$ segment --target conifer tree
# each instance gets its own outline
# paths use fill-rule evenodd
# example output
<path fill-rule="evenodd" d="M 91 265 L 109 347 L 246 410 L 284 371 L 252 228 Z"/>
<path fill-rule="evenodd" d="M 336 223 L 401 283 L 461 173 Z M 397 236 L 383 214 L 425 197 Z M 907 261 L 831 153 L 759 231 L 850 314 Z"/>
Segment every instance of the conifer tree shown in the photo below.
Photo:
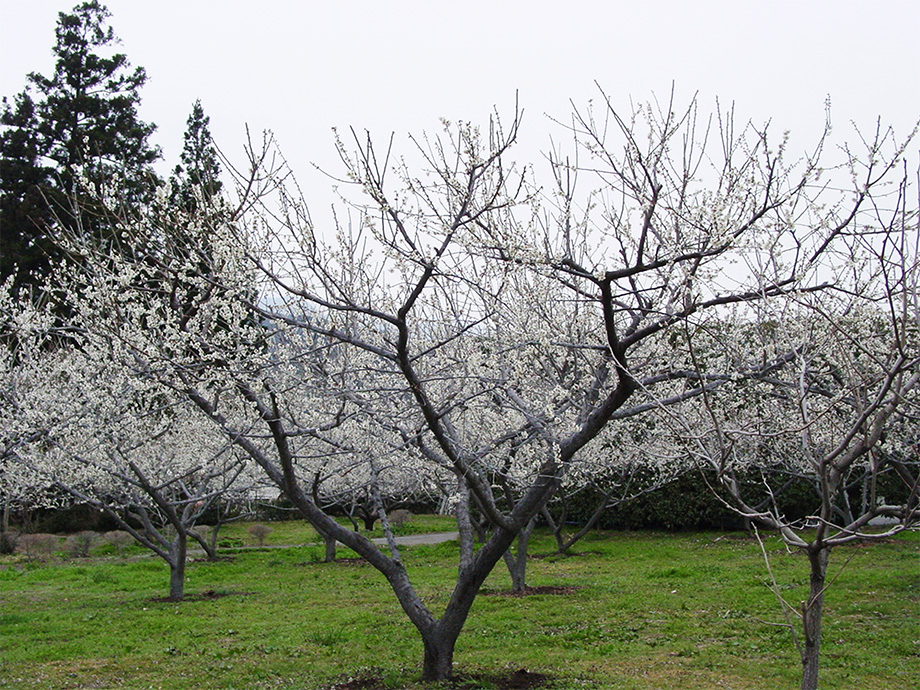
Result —
<path fill-rule="evenodd" d="M 211 235 L 217 225 L 229 221 L 232 214 L 222 194 L 221 169 L 218 154 L 209 129 L 210 118 L 205 114 L 200 100 L 196 100 L 188 117 L 180 163 L 175 167 L 169 182 L 169 197 L 167 206 L 158 210 L 161 220 L 156 225 L 165 230 L 166 235 L 160 241 L 173 248 L 175 254 L 182 255 L 203 274 L 208 274 L 213 268 L 214 258 L 211 245 Z"/>
<path fill-rule="evenodd" d="M 28 86 L 10 105 L 5 101 L 0 136 L 0 196 L 2 200 L 3 274 L 16 273 L 22 283 L 36 284 L 49 273 L 55 261 L 48 248 L 48 237 L 61 231 L 91 237 L 98 242 L 115 242 L 113 218 L 127 219 L 138 213 L 154 196 L 158 180 L 152 166 L 161 154 L 148 140 L 156 127 L 139 119 L 140 90 L 148 78 L 143 67 L 132 68 L 125 54 L 115 51 L 118 40 L 108 22 L 111 13 L 96 0 L 86 0 L 68 13 L 59 13 L 54 49 L 55 67 L 50 78 L 34 72 L 27 76 Z"/>
<path fill-rule="evenodd" d="M 196 100 L 188 119 L 185 133 L 183 150 L 180 159 L 181 163 L 175 167 L 171 181 L 170 200 L 172 205 L 193 213 L 201 202 L 209 203 L 219 198 L 222 188 L 220 178 L 221 170 L 217 152 L 209 129 L 210 119 L 205 113 L 200 100 Z"/>
<path fill-rule="evenodd" d="M 0 124 L 4 128 L 0 135 L 0 284 L 12 275 L 15 286 L 32 285 L 39 281 L 46 268 L 53 248 L 42 230 L 50 220 L 50 213 L 42 191 L 50 186 L 51 170 L 43 164 L 34 102 L 27 91 L 16 96 L 12 105 L 4 98 Z"/>

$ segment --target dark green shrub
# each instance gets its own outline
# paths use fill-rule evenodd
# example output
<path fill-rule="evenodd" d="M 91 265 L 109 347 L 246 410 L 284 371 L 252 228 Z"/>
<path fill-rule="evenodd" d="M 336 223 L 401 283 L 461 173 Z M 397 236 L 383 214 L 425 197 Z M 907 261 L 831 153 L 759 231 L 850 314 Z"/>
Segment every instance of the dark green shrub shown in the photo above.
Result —
<path fill-rule="evenodd" d="M 702 476 L 696 473 L 687 473 L 655 490 L 609 509 L 600 522 L 605 529 L 661 529 L 671 531 L 682 531 L 698 529 L 738 529 L 743 527 L 743 520 L 721 502 L 709 487 Z"/>
<path fill-rule="evenodd" d="M 714 473 L 690 472 L 646 493 L 609 508 L 605 511 L 597 525 L 598 529 L 619 530 L 657 529 L 672 531 L 699 530 L 703 529 L 734 530 L 746 528 L 745 521 L 715 493 L 718 482 Z M 814 489 L 809 481 L 775 470 L 762 476 L 760 472 L 738 477 L 744 499 L 758 507 L 769 508 L 763 502 L 765 495 L 764 480 L 768 482 L 775 495 L 777 507 L 788 519 L 797 520 L 814 513 L 818 502 Z M 566 498 L 567 514 L 565 518 L 568 523 L 585 524 L 604 495 L 605 485 L 593 486 Z M 632 477 L 629 490 L 634 495 L 651 484 L 652 476 Z M 562 502 L 557 500 L 550 504 L 550 510 L 558 519 L 562 514 Z"/>
<path fill-rule="evenodd" d="M 70 534 L 90 530 L 100 532 L 118 529 L 117 523 L 99 509 L 86 504 L 76 504 L 65 508 L 50 508 L 33 510 L 31 515 L 32 525 L 31 531 L 64 534 Z"/>

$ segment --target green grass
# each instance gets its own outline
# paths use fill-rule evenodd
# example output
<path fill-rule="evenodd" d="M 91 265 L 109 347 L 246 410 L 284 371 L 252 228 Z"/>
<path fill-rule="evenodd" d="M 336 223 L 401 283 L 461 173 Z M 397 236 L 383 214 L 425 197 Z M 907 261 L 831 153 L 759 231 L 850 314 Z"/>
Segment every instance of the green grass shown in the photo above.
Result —
<path fill-rule="evenodd" d="M 320 539 L 315 530 L 302 520 L 291 520 L 278 522 L 260 522 L 272 529 L 263 542 L 265 546 L 318 543 Z M 393 530 L 396 535 L 405 535 L 456 530 L 456 521 L 449 516 L 435 515 L 414 515 L 411 520 Z M 257 545 L 257 539 L 249 533 L 249 528 L 255 523 L 249 522 L 231 522 L 220 528 L 219 540 L 233 540 L 245 546 Z M 361 523 L 361 533 L 373 538 L 383 536 L 383 532 L 378 521 L 373 532 L 365 532 Z M 339 523 L 351 528 L 351 523 L 345 518 L 338 518 Z"/>
<path fill-rule="evenodd" d="M 418 688 L 422 644 L 381 576 L 364 563 L 321 564 L 321 546 L 288 549 L 240 550 L 231 561 L 190 563 L 186 592 L 193 595 L 212 590 L 223 596 L 172 603 L 152 601 L 166 593 L 169 570 L 155 557 L 101 558 L 39 565 L 0 560 L 0 689 L 63 688 L 306 690 L 325 687 L 348 676 L 368 674 L 382 678 L 389 688 Z M 489 577 L 458 642 L 457 669 L 472 675 L 521 668 L 553 675 L 555 688 L 657 689 L 662 687 L 689 688 L 779 689 L 798 686 L 798 661 L 788 631 L 771 623 L 783 622 L 756 541 L 734 534 L 603 533 L 589 536 L 571 558 L 533 558 L 528 565 L 530 586 L 559 585 L 574 588 L 568 595 L 502 596 L 510 581 L 502 565 Z M 831 554 L 831 574 L 853 557 L 827 594 L 822 686 L 901 690 L 915 685 L 920 669 L 920 534 L 908 534 L 884 543 L 838 549 Z M 404 549 L 404 558 L 428 606 L 443 607 L 456 571 L 456 543 Z M 806 560 L 768 539 L 774 574 L 788 599 L 796 604 L 806 595 Z M 301 523 L 270 523 L 274 530 L 266 544 L 310 542 Z M 532 551 L 538 555 L 552 550 L 547 535 L 537 535 Z M 226 530 L 249 543 L 248 524 Z"/>

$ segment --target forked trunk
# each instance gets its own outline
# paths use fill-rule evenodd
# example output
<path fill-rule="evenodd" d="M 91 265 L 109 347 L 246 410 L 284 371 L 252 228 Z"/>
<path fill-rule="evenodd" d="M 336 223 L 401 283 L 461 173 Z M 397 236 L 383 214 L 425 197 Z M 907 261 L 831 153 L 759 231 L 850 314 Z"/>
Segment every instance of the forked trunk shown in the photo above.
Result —
<path fill-rule="evenodd" d="M 529 540 L 535 525 L 535 517 L 527 525 L 517 536 L 517 546 L 513 554 L 510 548 L 503 554 L 503 558 L 508 569 L 511 579 L 513 592 L 523 592 L 526 588 L 526 570 L 529 544 Z"/>
<path fill-rule="evenodd" d="M 818 686 L 819 663 L 820 653 L 823 602 L 826 578 L 826 572 L 829 552 L 828 548 L 818 548 L 808 553 L 810 565 L 810 583 L 808 600 L 802 604 L 804 639 L 801 655 L 803 669 L 801 685 L 801 690 L 816 690 Z"/>
<path fill-rule="evenodd" d="M 450 680 L 452 676 L 454 647 L 459 633 L 459 629 L 454 635 L 448 635 L 438 630 L 423 636 L 424 650 L 423 673 L 423 680 L 429 682 Z"/>
<path fill-rule="evenodd" d="M 451 680 L 453 665 L 453 655 L 456 642 L 464 626 L 473 603 L 485 579 L 513 542 L 513 532 L 498 530 L 492 537 L 476 554 L 472 562 L 460 569 L 456 586 L 443 616 L 437 621 L 423 617 L 415 618 L 411 613 L 421 607 L 421 602 L 409 586 L 404 590 L 394 587 L 397 596 L 421 635 L 424 646 L 423 677 L 425 681 Z"/>
<path fill-rule="evenodd" d="M 512 557 L 508 554 L 505 558 L 511 580 L 511 591 L 515 593 L 523 592 L 526 588 L 526 558 Z"/>
<path fill-rule="evenodd" d="M 558 521 L 554 518 L 549 510 L 544 506 L 541 510 L 541 514 L 552 532 L 556 547 L 556 555 L 564 555 L 569 546 L 565 542 L 563 531 L 564 525 L 567 518 L 567 509 L 563 506 Z"/>
<path fill-rule="evenodd" d="M 222 525 L 222 523 L 218 520 L 212 527 L 210 531 L 209 538 L 210 547 L 216 558 L 218 550 L 218 545 L 219 531 Z"/>

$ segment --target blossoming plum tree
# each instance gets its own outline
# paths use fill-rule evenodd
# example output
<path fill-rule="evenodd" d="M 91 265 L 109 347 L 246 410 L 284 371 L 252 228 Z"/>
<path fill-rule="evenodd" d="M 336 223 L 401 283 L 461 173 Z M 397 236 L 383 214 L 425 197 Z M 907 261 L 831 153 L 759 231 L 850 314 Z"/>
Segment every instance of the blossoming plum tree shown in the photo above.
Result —
<path fill-rule="evenodd" d="M 33 434 L 8 453 L 21 474 L 21 481 L 35 493 L 34 501 L 59 503 L 69 498 L 103 511 L 125 531 L 165 561 L 170 569 L 169 597 L 177 601 L 183 597 L 188 538 L 194 539 L 213 558 L 213 546 L 193 530 L 197 521 L 215 500 L 229 500 L 234 492 L 246 492 L 246 464 L 236 449 L 213 426 L 181 407 L 189 402 L 138 385 L 139 381 L 111 367 L 112 359 L 93 350 L 91 342 L 83 341 L 80 349 L 46 353 L 40 362 L 42 375 L 30 379 L 16 417 L 28 420 Z"/>
<path fill-rule="evenodd" d="M 722 328 L 724 348 L 744 357 L 774 357 L 779 350 L 791 354 L 786 365 L 768 377 L 704 394 L 704 405 L 661 411 L 679 430 L 677 435 L 687 454 L 716 474 L 723 496 L 746 519 L 776 531 L 787 545 L 806 554 L 810 571 L 808 597 L 796 608 L 780 598 L 802 662 L 802 690 L 818 688 L 824 595 L 829 585 L 828 564 L 831 550 L 841 545 L 885 539 L 920 522 L 920 465 L 917 453 L 917 409 L 920 402 L 920 311 L 918 303 L 917 209 L 909 207 L 907 178 L 888 196 L 875 199 L 868 216 L 857 221 L 876 231 L 849 238 L 846 251 L 821 277 L 833 290 L 788 295 L 758 303 L 729 329 Z M 769 481 L 742 482 L 738 476 L 769 472 L 806 481 L 815 489 L 811 513 L 805 517 L 784 515 Z M 693 352 L 693 339 L 688 332 L 688 345 Z"/>
<path fill-rule="evenodd" d="M 182 408 L 188 401 L 129 374 L 120 365 L 111 345 L 94 340 L 88 332 L 80 336 L 70 332 L 66 341 L 58 337 L 59 321 L 51 311 L 5 289 L 0 300 L 0 312 L 5 348 L 1 348 L 3 369 L 2 414 L 2 488 L 6 505 L 15 500 L 33 507 L 57 507 L 77 501 L 101 509 L 124 530 L 167 562 L 171 569 L 170 598 L 182 598 L 188 538 L 193 537 L 212 558 L 214 547 L 193 531 L 197 520 L 216 499 L 228 499 L 234 491 L 246 491 L 253 478 L 243 473 L 246 465 L 232 445 L 206 421 Z"/>
<path fill-rule="evenodd" d="M 124 229 L 137 248 L 132 263 L 87 251 L 76 308 L 84 329 L 120 345 L 120 359 L 137 375 L 184 396 L 255 462 L 321 533 L 352 548 L 386 578 L 424 644 L 423 678 L 433 681 L 452 675 L 454 647 L 482 583 L 568 476 L 590 469 L 593 448 L 628 411 L 637 415 L 704 397 L 702 393 L 741 373 L 773 365 L 735 360 L 721 352 L 704 373 L 693 366 L 680 332 L 734 305 L 823 291 L 822 272 L 838 247 L 873 229 L 856 220 L 900 154 L 870 146 L 864 157 L 872 172 L 845 191 L 821 185 L 820 150 L 790 164 L 784 140 L 775 145 L 766 128 L 734 127 L 729 114 L 720 113 L 719 127 L 700 126 L 697 103 L 676 115 L 672 105 L 644 107 L 623 118 L 606 97 L 599 110 L 575 111 L 570 131 L 576 152 L 567 159 L 554 153 L 551 185 L 540 187 L 532 170 L 508 163 L 521 121 L 517 112 L 507 128 L 495 117 L 484 131 L 468 123 L 445 124 L 443 136 L 414 140 L 408 159 L 355 134 L 353 148 L 338 140 L 345 171 L 336 223 L 325 235 L 314 225 L 286 170 L 271 167 L 269 150 L 253 154 L 237 216 L 197 230 L 207 236 L 207 271 L 193 254 L 195 242 L 179 249 L 151 239 L 163 234 L 152 217 Z M 337 453 L 338 474 L 362 473 L 376 491 L 387 472 L 408 472 L 455 484 L 461 547 L 456 582 L 440 616 L 420 598 L 383 513 L 387 550 L 333 520 L 310 492 L 318 455 Z M 476 550 L 469 508 L 483 516 L 492 532 Z"/>
<path fill-rule="evenodd" d="M 47 358 L 43 353 L 53 332 L 53 318 L 48 311 L 26 301 L 19 302 L 12 281 L 7 280 L 0 288 L 0 495 L 3 501 L 2 523 L 0 533 L 6 534 L 10 527 L 10 513 L 15 508 L 26 509 L 37 501 L 42 487 L 35 479 L 34 473 L 15 461 L 18 449 L 41 438 L 46 433 L 46 425 L 29 418 L 27 411 L 31 385 L 42 376 L 43 363 Z M 54 401 L 48 401 L 50 410 L 58 409 Z M 65 413 L 56 417 L 59 423 L 66 419 Z"/>

